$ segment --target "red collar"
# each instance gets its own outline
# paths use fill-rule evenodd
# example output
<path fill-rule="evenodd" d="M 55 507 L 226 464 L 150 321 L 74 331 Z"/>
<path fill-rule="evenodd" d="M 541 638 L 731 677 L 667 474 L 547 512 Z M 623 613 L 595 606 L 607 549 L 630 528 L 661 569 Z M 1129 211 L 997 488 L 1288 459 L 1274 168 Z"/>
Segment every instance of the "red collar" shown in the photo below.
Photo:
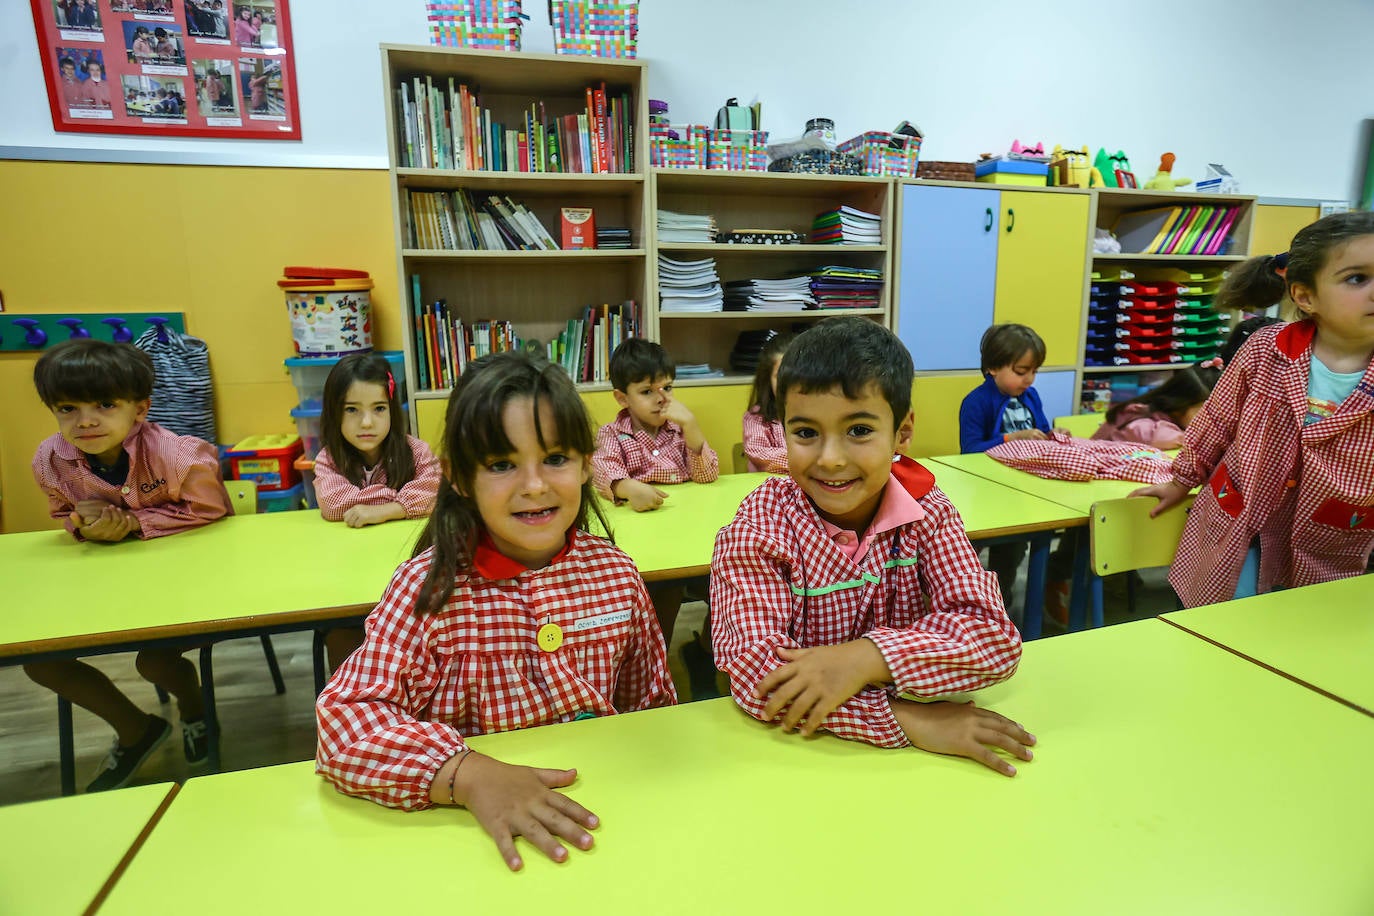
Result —
<path fill-rule="evenodd" d="M 1297 359 L 1303 355 L 1311 345 L 1314 338 L 1316 329 L 1315 322 L 1309 319 L 1288 324 L 1280 330 L 1276 337 L 1276 344 L 1281 353 L 1292 359 Z"/>
<path fill-rule="evenodd" d="M 929 493 L 935 484 L 935 478 L 933 474 L 916 461 L 906 456 L 898 456 L 898 460 L 893 463 L 891 471 L 892 475 L 912 497 L 919 499 Z"/>
<path fill-rule="evenodd" d="M 475 549 L 472 564 L 476 572 L 483 577 L 491 580 L 514 579 L 530 569 L 526 565 L 501 553 L 487 533 L 483 530 Z M 575 529 L 570 529 L 564 545 L 550 561 L 550 565 L 558 562 L 564 558 L 572 548 Z"/>

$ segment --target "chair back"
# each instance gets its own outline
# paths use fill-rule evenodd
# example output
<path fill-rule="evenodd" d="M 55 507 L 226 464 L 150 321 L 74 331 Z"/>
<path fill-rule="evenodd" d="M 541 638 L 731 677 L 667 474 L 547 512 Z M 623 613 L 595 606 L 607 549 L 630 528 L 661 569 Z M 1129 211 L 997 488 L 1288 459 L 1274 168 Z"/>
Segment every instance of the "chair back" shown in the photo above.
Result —
<path fill-rule="evenodd" d="M 744 447 L 742 442 L 735 442 L 732 448 L 732 463 L 733 473 L 738 474 L 749 472 L 748 461 L 744 451 Z"/>
<path fill-rule="evenodd" d="M 1105 420 L 1105 415 L 1098 413 L 1088 413 L 1057 417 L 1053 421 L 1052 427 L 1066 429 L 1073 436 L 1079 438 L 1091 438 Z"/>
<path fill-rule="evenodd" d="M 257 497 L 257 485 L 255 481 L 249 480 L 226 480 L 225 487 L 235 515 L 241 515 L 256 514 L 258 510 Z"/>
<path fill-rule="evenodd" d="M 1155 518 L 1148 516 L 1158 501 L 1151 498 L 1128 498 L 1100 501 L 1093 504 L 1089 521 L 1092 571 L 1100 577 L 1144 568 L 1168 566 L 1172 563 L 1193 498 L 1189 496 L 1184 502 Z"/>

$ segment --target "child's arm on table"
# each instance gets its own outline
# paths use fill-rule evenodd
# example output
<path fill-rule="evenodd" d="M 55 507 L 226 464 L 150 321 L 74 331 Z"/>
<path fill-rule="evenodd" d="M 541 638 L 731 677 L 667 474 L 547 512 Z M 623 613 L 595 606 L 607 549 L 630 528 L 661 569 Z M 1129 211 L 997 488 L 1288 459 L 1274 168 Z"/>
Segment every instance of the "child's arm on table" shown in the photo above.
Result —
<path fill-rule="evenodd" d="M 718 456 L 706 441 L 694 414 L 681 402 L 674 398 L 670 400 L 663 414 L 665 418 L 682 428 L 687 449 L 688 472 L 691 479 L 698 483 L 709 483 L 717 479 L 719 475 Z"/>
<path fill-rule="evenodd" d="M 598 429 L 596 449 L 592 457 L 593 485 L 599 495 L 616 503 L 628 501 L 635 512 L 649 511 L 659 507 L 669 494 L 645 482 L 634 480 L 626 464 L 614 425 L 608 424 Z"/>
<path fill-rule="evenodd" d="M 134 517 L 134 532 L 145 539 L 173 534 L 202 526 L 230 514 L 229 504 L 212 446 L 206 443 L 199 459 L 192 462 L 179 475 L 172 466 L 167 469 L 167 477 L 179 477 L 175 500 L 153 506 L 128 510 Z"/>

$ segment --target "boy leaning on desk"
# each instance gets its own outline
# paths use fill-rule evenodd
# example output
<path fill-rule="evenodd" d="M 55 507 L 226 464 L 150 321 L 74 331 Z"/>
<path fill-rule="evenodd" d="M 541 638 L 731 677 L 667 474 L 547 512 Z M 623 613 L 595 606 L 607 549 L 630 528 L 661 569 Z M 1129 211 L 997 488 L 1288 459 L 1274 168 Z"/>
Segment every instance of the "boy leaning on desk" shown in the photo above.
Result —
<path fill-rule="evenodd" d="M 130 537 L 147 539 L 176 533 L 207 524 L 232 513 L 213 446 L 199 438 L 178 435 L 146 420 L 155 373 L 147 354 L 131 345 L 86 338 L 64 341 L 44 353 L 35 366 L 34 379 L 39 396 L 54 415 L 60 431 L 40 444 L 32 464 L 35 479 L 47 496 L 50 512 L 79 540 L 115 543 Z M 117 731 L 114 744 L 87 792 L 121 788 L 172 731 L 164 718 L 143 712 L 99 670 L 75 658 L 29 663 L 23 667 L 30 679 L 105 720 Z M 186 649 L 165 648 L 140 650 L 135 663 L 140 675 L 177 698 L 186 761 L 197 765 L 208 757 L 208 735 L 195 665 L 181 656 Z"/>
<path fill-rule="evenodd" d="M 824 319 L 792 342 L 778 370 L 777 393 L 786 436 L 789 476 L 769 478 L 744 500 L 734 521 L 717 535 L 711 574 L 713 644 L 717 666 L 728 674 L 734 699 L 749 715 L 809 735 L 823 728 L 839 737 L 892 748 L 909 747 L 971 758 L 1007 776 L 1016 769 L 993 749 L 1030 761 L 1035 738 L 1018 724 L 976 705 L 940 699 L 1000 682 L 1015 672 L 1021 653 L 1020 637 L 1006 613 L 995 576 L 982 568 L 957 512 L 926 469 L 901 454 L 912 438 L 912 360 L 904 345 L 889 330 L 860 317 Z"/>

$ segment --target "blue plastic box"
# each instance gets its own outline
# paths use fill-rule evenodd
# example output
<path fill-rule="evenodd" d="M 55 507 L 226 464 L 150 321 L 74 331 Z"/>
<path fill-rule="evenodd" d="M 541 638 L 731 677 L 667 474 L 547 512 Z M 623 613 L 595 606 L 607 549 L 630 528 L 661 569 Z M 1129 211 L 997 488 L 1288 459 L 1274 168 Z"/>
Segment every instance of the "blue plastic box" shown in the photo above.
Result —
<path fill-rule="evenodd" d="M 267 513 L 300 510 L 304 504 L 305 497 L 303 484 L 299 483 L 285 490 L 269 491 L 258 490 L 258 508 L 260 513 Z"/>

